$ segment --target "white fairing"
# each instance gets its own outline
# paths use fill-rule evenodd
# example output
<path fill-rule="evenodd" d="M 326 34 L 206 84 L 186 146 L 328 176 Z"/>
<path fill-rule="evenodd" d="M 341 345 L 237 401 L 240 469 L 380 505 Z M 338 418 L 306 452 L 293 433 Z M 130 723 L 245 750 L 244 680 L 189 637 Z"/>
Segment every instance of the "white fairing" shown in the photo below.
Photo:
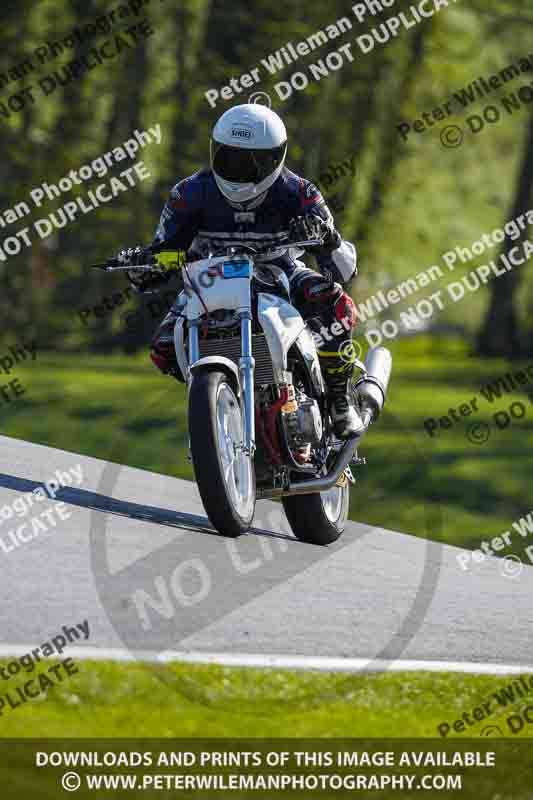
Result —
<path fill-rule="evenodd" d="M 289 303 L 278 296 L 262 293 L 258 296 L 258 317 L 270 350 L 276 380 L 283 382 L 285 378 L 284 374 L 287 369 L 287 359 L 288 351 L 306 327 L 304 321 L 298 311 Z"/>
<path fill-rule="evenodd" d="M 273 369 L 276 381 L 285 382 L 287 378 L 287 359 L 290 348 L 298 341 L 301 350 L 307 361 L 312 361 L 318 365 L 318 358 L 314 341 L 299 311 L 282 297 L 261 292 L 258 297 L 258 320 L 266 339 L 272 359 Z M 251 306 L 250 287 L 250 279 L 246 277 L 226 279 L 222 278 L 216 267 L 228 261 L 227 257 L 195 261 L 187 265 L 188 273 L 200 291 L 203 302 L 196 296 L 184 272 L 185 291 L 180 294 L 178 305 L 184 309 L 187 321 L 195 320 L 205 313 L 204 303 L 209 311 L 224 309 L 239 311 L 249 311 Z M 181 371 L 184 376 L 189 376 L 189 360 L 184 341 L 184 318 L 179 316 L 174 329 L 174 341 L 177 359 Z M 207 271 L 214 277 L 209 287 L 205 287 Z M 323 383 L 317 367 L 318 375 L 314 378 L 318 388 Z"/>
<path fill-rule="evenodd" d="M 353 244 L 344 240 L 339 248 L 338 248 L 331 253 L 332 260 L 342 277 L 344 283 L 352 279 L 357 273 L 357 256 L 355 248 Z"/>
<path fill-rule="evenodd" d="M 203 304 L 189 283 L 186 273 L 184 273 L 184 285 L 189 297 L 186 308 L 186 315 L 188 320 L 196 319 L 205 313 L 205 309 L 212 311 L 219 309 L 229 309 L 239 311 L 250 309 L 250 278 L 233 278 L 229 280 L 223 279 L 217 271 L 223 263 L 228 261 L 228 257 L 220 257 L 195 261 L 187 266 L 187 271 L 199 290 L 202 297 Z"/>
<path fill-rule="evenodd" d="M 179 317 L 176 322 L 174 329 L 174 342 L 177 360 L 183 377 L 187 379 L 188 373 L 188 360 L 184 342 L 184 317 Z"/>
<path fill-rule="evenodd" d="M 311 332 L 306 326 L 297 339 L 297 344 L 299 349 L 305 360 L 310 367 L 312 377 L 316 388 L 325 393 L 326 389 L 321 370 L 319 366 L 319 358 L 315 342 Z"/>

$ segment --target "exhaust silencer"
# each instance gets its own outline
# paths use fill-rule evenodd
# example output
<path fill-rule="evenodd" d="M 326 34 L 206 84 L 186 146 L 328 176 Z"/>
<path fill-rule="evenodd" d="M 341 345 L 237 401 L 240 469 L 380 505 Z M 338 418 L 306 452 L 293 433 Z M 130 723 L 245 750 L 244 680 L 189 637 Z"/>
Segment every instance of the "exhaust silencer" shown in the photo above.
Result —
<path fill-rule="evenodd" d="M 369 415 L 372 422 L 378 419 L 385 403 L 392 367 L 392 357 L 390 351 L 382 347 L 377 347 L 369 350 L 365 359 L 366 375 L 361 377 L 355 386 L 362 412 L 364 417 Z"/>

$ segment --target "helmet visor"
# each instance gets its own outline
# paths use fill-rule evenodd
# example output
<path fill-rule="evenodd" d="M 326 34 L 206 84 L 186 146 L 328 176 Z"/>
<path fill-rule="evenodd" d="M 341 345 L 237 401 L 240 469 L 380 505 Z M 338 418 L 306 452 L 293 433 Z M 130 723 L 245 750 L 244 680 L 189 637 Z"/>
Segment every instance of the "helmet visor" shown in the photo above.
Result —
<path fill-rule="evenodd" d="M 259 184 L 276 170 L 283 161 L 286 153 L 287 143 L 285 142 L 278 147 L 270 149 L 248 149 L 230 146 L 211 139 L 211 162 L 213 171 L 222 179 L 236 183 L 250 183 Z"/>

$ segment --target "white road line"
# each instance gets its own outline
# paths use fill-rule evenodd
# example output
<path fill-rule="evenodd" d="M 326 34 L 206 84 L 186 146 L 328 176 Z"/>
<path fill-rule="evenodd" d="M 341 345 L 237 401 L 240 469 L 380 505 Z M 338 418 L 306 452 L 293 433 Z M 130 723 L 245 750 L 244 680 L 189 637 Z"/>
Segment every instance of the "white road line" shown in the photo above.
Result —
<path fill-rule="evenodd" d="M 373 659 L 286 655 L 240 654 L 164 651 L 137 651 L 133 653 L 120 648 L 74 647 L 67 646 L 61 656 L 55 655 L 49 658 L 54 659 L 68 657 L 79 661 L 83 660 L 129 662 L 209 664 L 234 667 L 263 668 L 271 668 L 291 670 L 345 672 L 390 672 L 409 671 L 448 672 L 470 674 L 502 675 L 533 674 L 533 666 L 495 664 L 479 662 L 460 662 L 409 660 L 398 660 L 391 662 Z M 6 645 L 0 645 L 0 658 L 18 658 L 30 652 L 39 645 Z"/>

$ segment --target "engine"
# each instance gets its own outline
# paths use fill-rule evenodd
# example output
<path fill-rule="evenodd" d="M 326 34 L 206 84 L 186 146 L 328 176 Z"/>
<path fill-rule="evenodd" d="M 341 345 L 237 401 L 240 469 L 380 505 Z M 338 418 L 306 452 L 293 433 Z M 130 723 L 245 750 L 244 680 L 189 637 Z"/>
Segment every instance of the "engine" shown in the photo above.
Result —
<path fill-rule="evenodd" d="M 317 445 L 321 442 L 323 434 L 323 425 L 319 405 L 315 399 L 307 397 L 301 390 L 296 393 L 292 385 L 289 389 L 289 396 L 287 402 L 282 409 L 282 416 L 288 444 L 295 458 L 302 463 L 309 459 L 312 447 Z"/>

